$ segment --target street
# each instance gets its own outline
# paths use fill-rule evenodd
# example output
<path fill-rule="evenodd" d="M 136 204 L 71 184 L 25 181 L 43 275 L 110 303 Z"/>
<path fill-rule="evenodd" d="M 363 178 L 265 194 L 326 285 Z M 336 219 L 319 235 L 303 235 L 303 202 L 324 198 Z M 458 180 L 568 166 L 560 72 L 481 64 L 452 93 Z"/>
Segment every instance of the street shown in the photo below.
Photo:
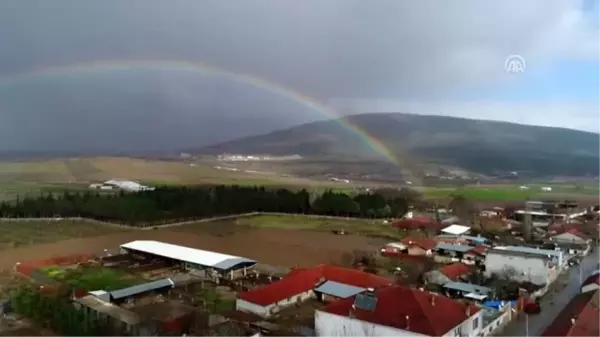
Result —
<path fill-rule="evenodd" d="M 542 297 L 540 303 L 542 311 L 537 315 L 530 315 L 526 318 L 524 312 L 506 327 L 499 335 L 506 336 L 539 336 L 547 326 L 549 326 L 555 318 L 575 295 L 580 291 L 580 267 L 583 282 L 591 272 L 597 269 L 598 261 L 598 250 L 596 249 L 583 259 L 580 265 L 569 269 L 567 274 L 559 276 L 555 283 L 546 295 Z"/>

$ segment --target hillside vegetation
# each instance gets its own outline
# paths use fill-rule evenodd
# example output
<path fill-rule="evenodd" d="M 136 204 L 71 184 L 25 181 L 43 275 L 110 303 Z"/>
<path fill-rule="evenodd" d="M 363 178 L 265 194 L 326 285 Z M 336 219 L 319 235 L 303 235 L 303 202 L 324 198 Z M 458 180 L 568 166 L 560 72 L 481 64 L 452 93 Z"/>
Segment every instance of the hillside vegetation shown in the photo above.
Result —
<path fill-rule="evenodd" d="M 381 143 L 394 154 L 400 165 L 407 166 L 422 164 L 450 165 L 474 172 L 485 174 L 496 174 L 501 172 L 518 171 L 523 175 L 536 176 L 597 176 L 599 171 L 599 134 L 566 129 L 523 125 L 503 122 L 485 121 L 439 116 L 427 116 L 404 114 L 381 114 L 348 115 L 341 123 L 350 123 Z M 262 135 L 244 138 L 200 149 L 200 153 L 230 153 L 287 155 L 352 157 L 368 160 L 381 157 L 370 148 L 365 140 L 343 127 L 337 119 L 311 123 Z"/>

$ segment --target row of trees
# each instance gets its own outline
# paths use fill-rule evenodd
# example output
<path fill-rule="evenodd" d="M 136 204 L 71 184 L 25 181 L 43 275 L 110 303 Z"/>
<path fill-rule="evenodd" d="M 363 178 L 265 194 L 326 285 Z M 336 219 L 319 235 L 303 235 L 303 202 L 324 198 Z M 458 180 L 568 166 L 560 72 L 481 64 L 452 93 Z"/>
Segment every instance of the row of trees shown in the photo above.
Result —
<path fill-rule="evenodd" d="M 270 212 L 329 215 L 336 216 L 381 218 L 401 216 L 407 212 L 409 205 L 418 198 L 418 194 L 409 190 L 383 190 L 373 193 L 364 193 L 353 196 L 343 193 L 328 191 L 320 195 L 312 196 L 306 190 L 294 191 L 283 189 L 268 189 L 260 187 L 218 186 L 216 187 L 161 187 L 154 190 L 136 193 L 120 193 L 109 195 L 93 192 L 73 193 L 65 192 L 61 195 L 46 194 L 35 198 L 29 197 L 19 198 L 15 201 L 0 203 L 0 217 L 87 217 L 105 221 L 114 221 L 134 225 L 144 225 L 230 215 L 252 212 Z"/>
<path fill-rule="evenodd" d="M 77 308 L 66 298 L 43 294 L 36 290 L 30 287 L 23 286 L 15 292 L 11 298 L 11 303 L 15 312 L 31 319 L 40 326 L 51 328 L 63 335 L 70 336 L 96 336 L 103 335 L 106 329 L 94 316 L 88 315 L 82 310 Z"/>

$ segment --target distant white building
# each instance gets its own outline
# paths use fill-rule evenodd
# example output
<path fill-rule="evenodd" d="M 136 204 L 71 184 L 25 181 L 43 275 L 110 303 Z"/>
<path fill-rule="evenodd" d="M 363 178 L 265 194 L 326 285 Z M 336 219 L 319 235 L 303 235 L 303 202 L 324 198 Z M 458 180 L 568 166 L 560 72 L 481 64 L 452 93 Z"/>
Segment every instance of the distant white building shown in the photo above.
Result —
<path fill-rule="evenodd" d="M 548 186 L 543 186 L 545 187 L 541 187 L 541 190 L 545 192 L 551 192 L 552 190 L 552 188 Z"/>
<path fill-rule="evenodd" d="M 138 183 L 133 181 L 125 180 L 118 180 L 114 179 L 112 180 L 108 180 L 100 184 L 96 183 L 89 185 L 89 188 L 94 189 L 109 190 L 116 189 L 120 189 L 125 191 L 132 192 L 149 191 L 154 190 L 154 187 L 149 187 Z"/>

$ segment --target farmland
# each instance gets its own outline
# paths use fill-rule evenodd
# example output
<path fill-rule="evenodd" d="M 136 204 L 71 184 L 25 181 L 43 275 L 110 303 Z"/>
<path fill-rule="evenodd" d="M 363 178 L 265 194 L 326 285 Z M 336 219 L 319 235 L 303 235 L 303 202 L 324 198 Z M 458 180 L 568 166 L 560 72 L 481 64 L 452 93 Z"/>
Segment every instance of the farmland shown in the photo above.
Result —
<path fill-rule="evenodd" d="M 37 221 L 13 220 L 2 220 L 0 223 L 0 251 L 6 249 L 61 241 L 69 239 L 100 236 L 128 231 L 128 230 L 88 221 L 73 221 L 69 220 L 59 221 L 35 220 Z"/>

